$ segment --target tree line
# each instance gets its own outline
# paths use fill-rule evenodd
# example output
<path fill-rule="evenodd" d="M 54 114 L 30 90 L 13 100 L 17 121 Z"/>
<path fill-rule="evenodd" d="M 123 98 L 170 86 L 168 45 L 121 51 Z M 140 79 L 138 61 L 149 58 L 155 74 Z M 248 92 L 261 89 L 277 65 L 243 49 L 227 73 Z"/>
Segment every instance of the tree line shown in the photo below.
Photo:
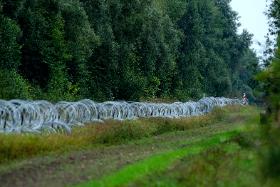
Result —
<path fill-rule="evenodd" d="M 254 75 L 260 71 L 256 54 L 250 48 L 252 41 L 252 35 L 245 30 L 240 34 L 236 33 L 239 26 L 237 13 L 233 11 L 230 5 L 230 0 L 0 0 L 0 99 L 47 99 L 51 101 L 66 100 L 77 100 L 83 98 L 87 98 L 99 101 L 108 100 L 141 100 L 157 98 L 170 98 L 184 100 L 199 98 L 205 96 L 222 96 L 235 97 L 240 96 L 242 92 L 246 92 L 252 101 L 259 94 L 257 90 L 258 82 L 254 80 Z"/>

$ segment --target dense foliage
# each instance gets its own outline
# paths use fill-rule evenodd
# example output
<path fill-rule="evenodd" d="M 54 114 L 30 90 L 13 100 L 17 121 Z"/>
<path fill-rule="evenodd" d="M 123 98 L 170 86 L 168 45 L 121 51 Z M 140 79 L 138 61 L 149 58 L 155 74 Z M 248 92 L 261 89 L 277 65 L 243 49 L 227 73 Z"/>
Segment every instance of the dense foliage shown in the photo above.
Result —
<path fill-rule="evenodd" d="M 251 43 L 251 34 L 245 31 L 241 34 L 236 34 L 239 25 L 237 14 L 230 7 L 230 0 L 0 0 L 0 64 L 1 70 L 0 93 L 1 99 L 24 98 L 58 100 L 74 100 L 82 98 L 88 98 L 96 100 L 133 100 L 157 98 L 176 98 L 182 100 L 201 97 L 205 95 L 239 97 L 243 91 L 249 94 L 250 99 L 254 99 L 254 90 L 257 85 L 252 76 L 258 71 L 258 60 L 255 54 L 249 47 Z"/>
<path fill-rule="evenodd" d="M 266 115 L 262 115 L 262 119 L 261 122 L 266 125 L 262 128 L 264 136 L 264 144 L 266 148 L 262 153 L 264 163 L 262 170 L 265 175 L 268 179 L 272 179 L 273 183 L 270 182 L 270 186 L 274 186 L 279 185 L 280 177 L 280 132 L 279 128 L 280 124 L 280 34 L 280 4 L 279 0 L 272 0 L 268 10 L 267 14 L 270 19 L 270 26 L 269 35 L 273 35 L 277 38 L 276 47 L 272 50 L 266 50 L 271 53 L 272 53 L 272 57 L 267 60 L 266 67 L 263 72 L 258 75 L 258 79 L 262 81 L 264 85 L 265 97 L 267 106 Z"/>
<path fill-rule="evenodd" d="M 267 14 L 269 16 L 270 20 L 270 35 L 273 35 L 277 37 L 276 47 L 273 51 L 273 57 L 271 58 L 267 67 L 257 78 L 264 82 L 264 85 L 266 94 L 266 98 L 268 109 L 268 113 L 273 116 L 273 117 L 280 125 L 280 112 L 279 114 L 280 108 L 280 34 L 280 2 L 277 0 L 273 0 L 270 5 L 270 7 Z"/>

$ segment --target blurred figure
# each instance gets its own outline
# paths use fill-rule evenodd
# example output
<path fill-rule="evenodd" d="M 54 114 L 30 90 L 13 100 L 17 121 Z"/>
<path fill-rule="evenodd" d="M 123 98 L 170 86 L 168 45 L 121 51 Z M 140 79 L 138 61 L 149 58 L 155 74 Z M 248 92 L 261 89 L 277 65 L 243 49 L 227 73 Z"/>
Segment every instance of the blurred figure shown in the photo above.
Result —
<path fill-rule="evenodd" d="M 249 103 L 248 104 L 248 99 L 245 92 L 244 94 L 243 92 L 242 103 L 244 105 L 248 105 Z"/>

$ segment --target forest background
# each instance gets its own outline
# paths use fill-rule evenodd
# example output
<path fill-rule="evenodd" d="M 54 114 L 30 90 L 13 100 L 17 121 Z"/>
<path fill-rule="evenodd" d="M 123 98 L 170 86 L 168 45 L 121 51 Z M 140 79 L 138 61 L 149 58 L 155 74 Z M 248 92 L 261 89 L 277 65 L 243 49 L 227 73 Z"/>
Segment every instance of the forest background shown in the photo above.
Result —
<path fill-rule="evenodd" d="M 252 35 L 245 31 L 238 35 L 237 30 L 240 25 L 237 13 L 230 7 L 230 0 L 83 0 L 0 0 L 0 99 L 46 99 L 51 101 L 68 100 L 72 101 L 87 98 L 97 101 L 112 100 L 151 100 L 157 98 L 184 101 L 209 96 L 241 97 L 243 92 L 247 93 L 250 101 L 255 102 L 261 96 L 260 85 L 253 77 L 260 71 L 259 60 L 254 52 L 250 47 L 252 40 Z"/>

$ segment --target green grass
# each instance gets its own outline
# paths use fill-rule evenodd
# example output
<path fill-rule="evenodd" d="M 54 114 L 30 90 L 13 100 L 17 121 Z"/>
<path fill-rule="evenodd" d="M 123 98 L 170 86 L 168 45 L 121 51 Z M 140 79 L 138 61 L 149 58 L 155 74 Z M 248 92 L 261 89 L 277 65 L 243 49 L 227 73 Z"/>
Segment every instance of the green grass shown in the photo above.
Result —
<path fill-rule="evenodd" d="M 105 177 L 97 181 L 93 181 L 76 186 L 78 187 L 105 186 L 107 187 L 116 186 L 122 186 L 134 180 L 136 180 L 150 173 L 157 171 L 162 171 L 166 169 L 173 162 L 187 155 L 197 154 L 206 149 L 214 145 L 219 144 L 237 135 L 237 131 L 230 132 L 219 134 L 207 139 L 197 142 L 195 145 L 187 146 L 181 149 L 173 151 L 169 151 L 158 155 L 153 156 L 149 158 L 134 164 L 130 165 L 115 173 L 111 175 Z"/>
<path fill-rule="evenodd" d="M 215 109 L 212 113 L 204 116 L 179 119 L 143 119 L 132 121 L 126 121 L 122 122 L 116 121 L 106 121 L 105 123 L 93 124 L 89 124 L 81 128 L 75 128 L 71 134 L 57 133 L 59 134 L 8 134 L 10 135 L 0 134 L 0 164 L 22 159 L 26 159 L 38 156 L 64 153 L 75 150 L 89 149 L 93 147 L 100 146 L 126 143 L 130 141 L 158 135 L 169 132 L 178 131 L 183 131 L 212 125 L 220 121 L 231 120 L 232 114 L 238 117 L 242 117 L 244 111 L 248 110 L 257 111 L 252 108 L 244 108 L 237 106 Z"/>
<path fill-rule="evenodd" d="M 206 147 L 199 147 L 201 142 L 209 140 L 218 135 L 235 131 L 247 131 L 250 135 L 254 132 L 259 119 L 258 109 L 251 107 L 227 107 L 225 108 L 216 110 L 205 116 L 173 120 L 169 119 L 142 119 L 134 121 L 126 121 L 122 123 L 113 121 L 107 121 L 103 124 L 88 125 L 87 127 L 74 129 L 73 134 L 29 135 L 9 135 L 8 137 L 14 136 L 19 139 L 15 140 L 17 146 L 10 149 L 21 151 L 19 146 L 21 137 L 26 141 L 21 144 L 24 148 L 32 135 L 35 139 L 29 141 L 30 149 L 34 146 L 35 150 L 32 157 L 29 152 L 25 157 L 20 155 L 16 158 L 22 159 L 0 165 L 0 186 L 67 186 L 79 184 L 83 184 L 89 180 L 97 182 L 107 178 L 112 177 L 109 181 L 115 181 L 124 185 L 140 186 L 143 184 L 138 181 L 150 180 L 153 185 L 153 179 L 157 179 L 167 185 L 177 181 L 177 178 L 169 177 L 167 173 L 176 173 L 168 169 L 175 167 L 177 162 L 183 160 L 187 161 L 197 157 L 203 158 L 209 153 L 208 150 L 223 144 L 218 143 L 212 146 Z M 247 135 L 241 135 L 237 134 L 232 141 L 247 148 L 252 145 L 251 141 L 247 141 Z M 37 151 L 43 148 L 47 150 L 56 147 L 53 151 L 37 153 Z M 227 149 L 231 152 L 235 152 L 237 146 L 229 146 Z M 186 149 L 197 146 L 203 150 L 193 148 L 191 151 Z M 132 169 L 124 173 L 123 169 L 132 167 Z M 145 168 L 141 163 L 147 160 Z M 42 146 L 40 141 L 45 141 L 45 145 Z M 133 168 L 138 162 L 139 168 Z M 191 173 L 195 173 L 196 168 L 194 167 Z M 184 177 L 178 174 L 179 179 Z M 38 140 L 37 144 L 31 143 Z M 83 149 L 78 146 L 83 144 Z M 206 155 L 200 157 L 206 151 Z M 195 176 L 201 176 L 198 172 Z M 66 142 L 65 146 L 60 143 Z M 209 165 L 210 171 L 213 166 Z M 9 138 L 8 142 L 14 140 Z M 81 141 L 74 141 L 78 138 Z M 127 180 L 123 182 L 117 180 Z M 207 171 L 204 177 L 207 177 Z M 163 179 L 171 180 L 169 182 Z M 50 137 L 46 141 L 46 137 Z M 203 159 L 200 159 L 202 164 Z"/>
<path fill-rule="evenodd" d="M 90 181 L 77 186 L 78 187 L 101 186 L 107 187 L 116 186 L 200 186 L 237 186 L 248 185 L 251 179 L 257 179 L 257 178 L 254 172 L 257 172 L 257 156 L 256 152 L 246 150 L 254 145 L 253 141 L 249 141 L 248 138 L 255 134 L 259 118 L 256 111 L 253 111 L 252 108 L 247 108 L 242 111 L 242 115 L 247 116 L 247 120 L 243 121 L 241 126 L 237 129 L 214 135 L 209 137 L 205 136 L 200 140 L 191 143 L 182 147 L 182 148 L 166 152 L 152 156 L 146 159 L 128 166 L 112 174 L 105 176 L 99 180 Z M 169 168 L 177 161 L 182 159 L 186 157 L 187 163 L 181 162 L 175 166 L 175 169 L 170 171 Z M 230 164 L 232 168 L 236 165 L 241 171 L 235 170 L 236 173 L 226 169 L 226 164 Z M 226 174 L 225 178 L 216 179 L 217 173 Z M 229 177 L 232 172 L 235 175 L 236 181 L 231 181 Z M 219 167 L 219 162 L 224 164 L 222 171 Z M 230 125 L 238 124 L 239 122 L 231 121 Z M 246 173 L 248 172 L 254 173 L 251 175 Z M 183 169 L 179 168 L 176 167 L 183 167 Z M 245 175 L 247 178 L 243 178 Z"/>
<path fill-rule="evenodd" d="M 210 148 L 206 151 L 196 155 L 187 156 L 177 161 L 166 170 L 161 172 L 157 172 L 132 182 L 128 186 L 147 186 L 151 187 L 158 186 L 176 186 L 180 187 L 187 186 L 256 186 L 254 187 L 262 186 L 261 175 L 259 168 L 259 158 L 257 152 L 251 149 L 246 149 L 234 142 L 228 142 Z"/>
<path fill-rule="evenodd" d="M 167 169 L 163 171 L 157 171 L 136 180 L 132 181 L 128 184 L 122 186 L 127 186 L 174 187 L 214 186 L 231 186 L 235 187 L 244 186 L 253 186 L 257 187 L 266 186 L 280 186 L 280 180 L 271 182 L 271 180 L 267 181 L 263 174 L 262 165 L 263 161 L 259 153 L 263 151 L 263 145 L 261 144 L 262 138 L 258 124 L 259 117 L 256 115 L 252 115 L 250 119 L 245 123 L 239 134 L 231 138 L 227 141 L 212 147 L 208 147 L 207 150 L 195 155 L 185 155 L 185 157 L 177 160 L 174 164 L 169 165 Z"/>

